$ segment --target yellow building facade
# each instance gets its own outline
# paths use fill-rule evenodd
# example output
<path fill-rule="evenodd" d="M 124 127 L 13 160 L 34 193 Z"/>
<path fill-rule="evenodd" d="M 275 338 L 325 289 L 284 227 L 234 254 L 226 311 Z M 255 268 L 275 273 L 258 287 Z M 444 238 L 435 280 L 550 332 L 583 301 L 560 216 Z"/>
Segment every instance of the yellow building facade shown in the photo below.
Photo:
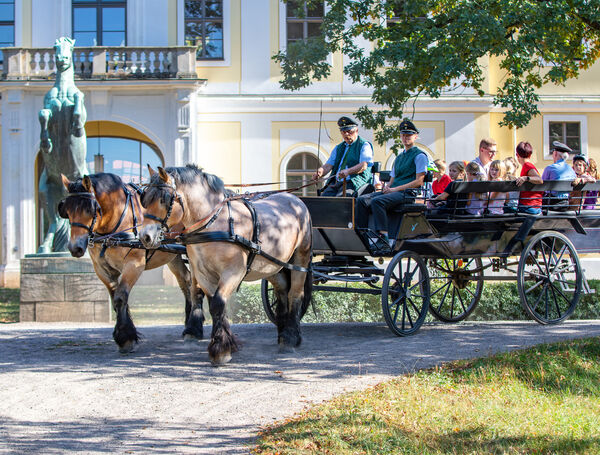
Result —
<path fill-rule="evenodd" d="M 153 163 L 176 167 L 192 161 L 229 183 L 272 183 L 262 188 L 279 188 L 295 184 L 313 173 L 317 162 L 324 162 L 341 138 L 335 121 L 342 115 L 352 115 L 362 105 L 372 106 L 368 88 L 351 83 L 343 74 L 344 58 L 340 53 L 328 56 L 332 69 L 330 77 L 292 94 L 279 88 L 281 73 L 272 56 L 286 45 L 292 28 L 285 4 L 278 0 L 224 0 L 208 3 L 201 0 L 124 0 L 112 2 L 65 0 L 14 0 L 12 46 L 5 48 L 0 94 L 1 160 L 2 164 L 1 209 L 0 286 L 18 283 L 19 261 L 25 254 L 34 253 L 39 245 L 41 224 L 37 192 L 39 136 L 40 129 L 37 117 L 45 92 L 53 85 L 53 42 L 60 36 L 76 37 L 77 86 L 84 92 L 88 118 L 86 129 L 89 138 L 108 143 L 110 138 L 136 141 L 151 152 Z M 522 130 L 498 127 L 503 112 L 492 105 L 492 96 L 502 77 L 496 59 L 482 59 L 481 64 L 486 73 L 485 97 L 467 91 L 434 99 L 421 98 L 415 103 L 414 120 L 421 133 L 418 143 L 436 157 L 449 161 L 474 159 L 480 139 L 490 137 L 497 141 L 500 157 L 513 156 L 515 145 L 523 139 L 532 143 L 535 151 L 534 161 L 540 170 L 550 162 L 548 147 L 552 131 L 564 133 L 560 139 L 579 145 L 580 152 L 600 160 L 600 63 L 563 87 L 547 86 L 541 89 L 540 115 Z M 115 31 L 96 30 L 98 40 L 81 47 L 90 32 L 79 22 L 84 6 L 102 15 L 107 3 L 123 12 L 120 43 L 100 42 Z M 190 26 L 213 27 L 202 42 L 208 50 L 212 39 L 214 53 L 209 58 L 201 57 L 189 43 Z M 375 159 L 389 169 L 394 157 L 389 144 L 374 144 Z M 127 162 L 141 176 L 145 164 L 131 152 L 124 153 L 119 162 Z M 199 18 L 190 8 L 217 4 L 217 9 Z M 373 141 L 373 132 L 360 129 L 361 137 Z M 88 162 L 91 167 L 97 150 L 88 149 Z M 102 149 L 104 156 L 118 155 L 118 151 Z"/>

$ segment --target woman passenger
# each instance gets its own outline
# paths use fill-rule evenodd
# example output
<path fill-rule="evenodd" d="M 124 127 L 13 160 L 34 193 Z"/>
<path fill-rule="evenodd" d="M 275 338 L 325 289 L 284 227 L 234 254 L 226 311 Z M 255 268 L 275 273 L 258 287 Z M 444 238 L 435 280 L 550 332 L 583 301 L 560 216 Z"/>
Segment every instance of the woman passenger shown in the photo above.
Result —
<path fill-rule="evenodd" d="M 598 196 L 598 190 L 591 190 L 586 192 L 586 195 L 584 203 L 584 210 L 595 210 Z M 596 181 L 600 178 L 598 173 L 596 161 L 592 158 L 589 158 L 589 162 L 587 170 L 587 174 L 591 177 Z"/>
<path fill-rule="evenodd" d="M 520 186 L 527 182 L 535 184 L 542 184 L 543 180 L 534 164 L 530 161 L 533 149 L 530 143 L 522 141 L 516 146 L 516 159 L 522 167 L 520 177 L 515 180 L 516 185 Z M 536 215 L 541 214 L 543 192 L 537 191 L 521 191 L 519 201 L 518 212 Z"/>
<path fill-rule="evenodd" d="M 572 167 L 577 177 L 573 181 L 573 185 L 578 185 L 584 183 L 596 182 L 596 179 L 587 173 L 588 163 L 587 158 L 583 155 L 580 154 L 573 157 L 573 162 Z M 587 197 L 587 192 L 579 191 L 572 191 L 569 195 L 569 205 L 572 210 L 578 210 L 581 208 L 584 196 Z"/>

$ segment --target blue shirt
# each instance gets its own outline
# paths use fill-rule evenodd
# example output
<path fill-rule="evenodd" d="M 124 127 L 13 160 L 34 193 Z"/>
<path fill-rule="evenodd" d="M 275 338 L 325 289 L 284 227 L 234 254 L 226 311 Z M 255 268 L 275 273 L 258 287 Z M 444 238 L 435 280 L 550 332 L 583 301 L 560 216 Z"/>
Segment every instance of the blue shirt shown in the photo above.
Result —
<path fill-rule="evenodd" d="M 574 180 L 576 177 L 575 171 L 567 164 L 565 160 L 560 160 L 548 166 L 543 170 L 542 178 L 544 181 L 549 180 Z M 564 192 L 548 191 L 548 193 L 559 198 L 569 198 L 569 192 Z"/>
<path fill-rule="evenodd" d="M 368 167 L 371 167 L 373 164 L 373 149 L 370 143 L 365 141 L 361 149 L 359 157 L 359 163 L 366 162 Z M 325 162 L 333 167 L 335 163 L 337 157 L 337 153 L 338 147 L 336 146 L 331 153 L 329 159 Z M 346 144 L 340 163 L 344 163 L 343 162 L 344 157 L 348 150 L 350 144 Z M 332 169 L 332 173 L 337 174 L 341 169 Z M 346 179 L 347 180 L 351 179 L 349 175 Z M 344 168 L 347 169 L 348 165 Z"/>

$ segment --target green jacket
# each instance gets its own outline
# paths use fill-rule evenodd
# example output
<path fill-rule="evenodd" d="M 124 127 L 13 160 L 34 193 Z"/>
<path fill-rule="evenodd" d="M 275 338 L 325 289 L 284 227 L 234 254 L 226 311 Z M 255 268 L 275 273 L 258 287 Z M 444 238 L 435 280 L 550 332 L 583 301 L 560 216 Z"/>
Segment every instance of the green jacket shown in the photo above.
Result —
<path fill-rule="evenodd" d="M 414 181 L 416 178 L 416 171 L 415 158 L 421 153 L 428 155 L 418 147 L 414 146 L 397 156 L 394 162 L 394 178 L 391 187 L 396 187 Z"/>
<path fill-rule="evenodd" d="M 360 154 L 363 144 L 369 143 L 359 136 L 349 147 L 344 163 L 341 162 L 345 151 L 346 142 L 342 142 L 336 146 L 336 158 L 332 170 L 333 175 L 336 175 L 340 170 L 352 167 L 360 163 Z M 367 167 L 363 172 L 350 176 L 350 180 L 353 184 L 356 190 L 365 184 L 371 182 L 372 178 L 371 168 Z"/>

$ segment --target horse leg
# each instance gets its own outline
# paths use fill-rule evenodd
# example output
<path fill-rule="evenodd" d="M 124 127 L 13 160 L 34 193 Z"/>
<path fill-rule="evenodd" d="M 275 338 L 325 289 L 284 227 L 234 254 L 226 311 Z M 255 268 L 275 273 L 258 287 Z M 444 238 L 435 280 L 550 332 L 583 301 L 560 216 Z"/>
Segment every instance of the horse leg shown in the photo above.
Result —
<path fill-rule="evenodd" d="M 180 256 L 176 256 L 172 261 L 167 264 L 169 268 L 176 278 L 179 286 L 185 297 L 185 327 L 182 333 L 183 341 L 191 341 L 194 339 L 201 340 L 203 337 L 203 325 L 205 318 L 203 312 L 202 304 L 204 297 L 203 291 L 197 287 L 195 279 L 192 279 L 191 274 Z"/>
<path fill-rule="evenodd" d="M 126 263 L 124 267 L 118 284 L 115 290 L 113 298 L 113 307 L 116 313 L 117 318 L 113 334 L 113 338 L 119 347 L 120 353 L 128 353 L 132 351 L 135 345 L 141 339 L 131 318 L 128 303 L 129 293 L 144 269 L 145 262 L 141 260 Z"/>
<path fill-rule="evenodd" d="M 278 325 L 278 342 L 281 350 L 289 350 L 300 345 L 302 340 L 300 328 L 300 309 L 307 299 L 309 302 L 312 294 L 312 273 L 303 272 L 291 270 L 287 271 L 289 275 L 289 286 L 287 289 L 287 307 L 283 308 L 280 316 L 282 325 Z M 305 267 L 309 266 L 311 256 L 310 251 L 299 251 L 295 252 L 291 260 L 293 264 Z"/>
<path fill-rule="evenodd" d="M 236 277 L 222 277 L 214 295 L 209 296 L 209 307 L 212 319 L 212 328 L 211 339 L 208 348 L 209 357 L 213 365 L 217 366 L 231 361 L 231 354 L 239 350 L 239 343 L 236 337 L 232 334 L 229 323 L 225 314 L 225 305 L 232 292 L 238 287 L 245 273 L 245 269 L 243 275 Z"/>

